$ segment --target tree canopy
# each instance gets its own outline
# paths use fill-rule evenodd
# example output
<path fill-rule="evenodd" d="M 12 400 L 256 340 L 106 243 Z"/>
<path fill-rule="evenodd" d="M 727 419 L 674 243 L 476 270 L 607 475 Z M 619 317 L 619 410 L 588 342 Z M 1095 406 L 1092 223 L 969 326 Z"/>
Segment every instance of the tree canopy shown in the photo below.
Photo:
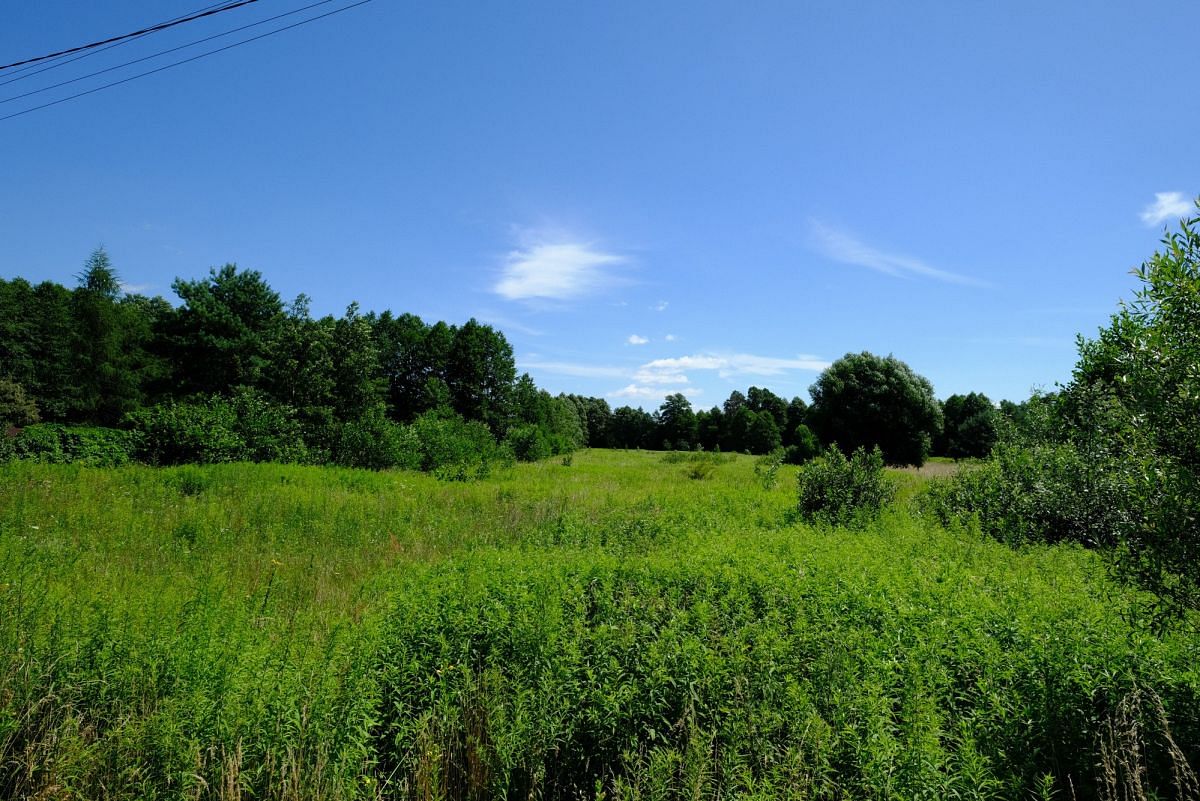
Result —
<path fill-rule="evenodd" d="M 848 354 L 826 369 L 810 389 L 812 404 L 808 410 L 808 424 L 824 443 L 837 445 L 847 455 L 861 447 L 868 450 L 878 445 L 887 463 L 922 465 L 929 454 L 933 439 L 941 429 L 942 416 L 930 382 L 894 356 L 881 357 L 867 352 Z"/>

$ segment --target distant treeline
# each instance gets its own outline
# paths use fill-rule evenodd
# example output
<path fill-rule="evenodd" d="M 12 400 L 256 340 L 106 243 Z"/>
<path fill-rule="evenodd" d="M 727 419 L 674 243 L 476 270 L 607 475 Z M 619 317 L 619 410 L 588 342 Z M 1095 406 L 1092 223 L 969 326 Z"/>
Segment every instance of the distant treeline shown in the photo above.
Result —
<path fill-rule="evenodd" d="M 156 464 L 233 461 L 299 461 L 379 468 L 410 467 L 461 474 L 509 459 L 536 460 L 584 447 L 733 451 L 760 454 L 786 448 L 788 461 L 801 462 L 816 454 L 820 442 L 847 442 L 857 436 L 843 419 L 815 423 L 803 398 L 787 400 L 762 387 L 733 392 L 722 405 L 696 412 L 683 394 L 670 395 L 654 413 L 627 405 L 613 410 L 603 398 L 547 393 L 517 371 L 511 346 L 502 333 L 473 319 L 463 324 L 429 323 L 414 314 L 363 312 L 352 303 L 341 317 L 313 317 L 305 294 L 286 305 L 258 272 L 227 265 L 198 280 L 178 279 L 171 285 L 180 303 L 124 291 L 107 254 L 100 248 L 89 257 L 73 290 L 54 282 L 0 281 L 0 424 L 10 431 L 0 444 L 0 454 L 56 461 L 118 462 L 131 459 Z M 929 452 L 971 456 L 990 447 L 991 433 L 972 449 L 947 436 L 956 399 L 946 404 L 946 430 L 940 408 L 923 424 L 920 460 Z M 993 428 L 991 403 L 971 395 L 969 411 L 990 432 Z"/>
<path fill-rule="evenodd" d="M 541 458 L 588 444 L 585 403 L 538 389 L 528 375 L 517 376 L 511 345 L 500 332 L 473 319 L 461 325 L 426 322 L 414 314 L 364 313 L 353 303 L 341 317 L 314 317 L 304 294 L 287 306 L 258 272 L 227 265 L 198 280 L 176 280 L 172 286 L 180 301 L 177 307 L 162 298 L 124 292 L 106 253 L 99 249 L 89 258 L 74 290 L 52 282 L 0 281 L 0 423 L 25 428 L 19 437 L 7 436 L 9 451 L 50 459 L 93 456 L 98 461 L 120 461 L 122 451 L 130 458 L 158 464 L 245 460 L 305 461 L 374 467 L 481 468 L 497 460 Z"/>

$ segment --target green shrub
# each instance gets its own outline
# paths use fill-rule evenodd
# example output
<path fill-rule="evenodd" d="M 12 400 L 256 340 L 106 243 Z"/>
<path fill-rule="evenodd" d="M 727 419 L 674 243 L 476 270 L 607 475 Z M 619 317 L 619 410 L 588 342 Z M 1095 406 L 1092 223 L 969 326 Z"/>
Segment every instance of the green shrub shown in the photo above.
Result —
<path fill-rule="evenodd" d="M 407 469 L 421 469 L 422 458 L 419 440 L 413 427 L 398 424 L 388 418 L 380 408 L 369 412 L 358 419 L 334 424 L 329 444 L 330 460 L 334 463 L 344 466 L 378 470 L 394 468 Z"/>
<path fill-rule="evenodd" d="M 1136 505 L 1118 472 L 1103 468 L 1095 456 L 1087 457 L 1068 444 L 1045 444 L 1022 447 L 1011 445 L 996 446 L 991 460 L 979 467 L 967 469 L 950 478 L 931 480 L 917 497 L 917 510 L 945 524 L 977 518 L 982 531 L 1008 544 L 1072 541 L 1091 547 L 1116 545 L 1118 534 L 1127 524 Z"/>
<path fill-rule="evenodd" d="M 869 452 L 862 448 L 856 449 L 849 460 L 832 444 L 824 454 L 802 469 L 798 477 L 798 501 L 797 510 L 801 519 L 807 522 L 825 522 L 837 525 L 860 525 L 876 518 L 895 495 L 895 487 L 885 475 L 882 453 L 877 446 Z"/>
<path fill-rule="evenodd" d="M 191 463 L 217 463 L 243 460 L 246 449 L 245 439 L 237 432 L 238 421 L 232 407 L 216 396 L 209 399 L 163 403 L 135 411 L 127 417 L 127 423 L 137 435 L 137 459 L 153 465 L 171 465 Z"/>
<path fill-rule="evenodd" d="M 765 490 L 773 489 L 778 484 L 778 472 L 784 461 L 786 452 L 783 448 L 778 448 L 755 459 L 754 472 Z"/>
<path fill-rule="evenodd" d="M 820 452 L 820 445 L 816 436 L 807 425 L 800 424 L 794 429 L 793 443 L 786 448 L 784 461 L 788 464 L 798 465 L 803 464 L 817 456 Z"/>
<path fill-rule="evenodd" d="M 510 428 L 506 439 L 518 461 L 529 462 L 537 461 L 548 458 L 554 454 L 554 449 L 541 427 L 535 424 L 526 424 Z"/>
<path fill-rule="evenodd" d="M 240 388 L 229 398 L 216 396 L 164 403 L 138 410 L 127 416 L 126 421 L 136 434 L 138 444 L 137 455 L 140 460 L 156 465 L 244 461 L 267 462 L 297 462 L 306 460 L 307 452 L 300 425 L 291 407 L 272 402 L 260 393 L 247 388 Z"/>
<path fill-rule="evenodd" d="M 9 426 L 27 426 L 38 422 L 40 418 L 36 403 L 28 395 L 21 384 L 6 378 L 0 378 L 0 434 Z"/>
<path fill-rule="evenodd" d="M 514 451 L 509 444 L 498 445 L 487 426 L 479 421 L 466 421 L 457 415 L 449 416 L 435 412 L 428 412 L 415 420 L 412 426 L 421 458 L 420 468 L 444 480 L 463 480 L 486 477 L 495 466 L 510 466 L 515 459 Z"/>
<path fill-rule="evenodd" d="M 116 429 L 87 426 L 68 426 L 57 424 L 37 424 L 23 428 L 17 436 L 8 438 L 0 455 L 0 460 L 4 457 L 59 464 L 76 463 L 91 466 L 121 466 L 133 460 L 136 438 L 132 433 Z"/>
<path fill-rule="evenodd" d="M 242 457 L 247 461 L 264 462 L 297 463 L 305 461 L 308 455 L 301 427 L 293 408 L 273 402 L 260 392 L 247 388 L 240 388 L 234 392 L 229 401 L 236 421 L 235 430 L 245 442 L 245 450 Z"/>

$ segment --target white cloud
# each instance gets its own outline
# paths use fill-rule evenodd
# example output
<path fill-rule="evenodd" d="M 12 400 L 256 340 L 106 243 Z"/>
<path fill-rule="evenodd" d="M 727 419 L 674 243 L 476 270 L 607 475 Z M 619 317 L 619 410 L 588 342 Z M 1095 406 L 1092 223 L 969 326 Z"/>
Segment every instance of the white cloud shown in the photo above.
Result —
<path fill-rule="evenodd" d="M 1161 192 L 1155 194 L 1155 202 L 1145 207 L 1139 216 L 1146 225 L 1151 226 L 1158 225 L 1168 220 L 1178 219 L 1188 214 L 1192 208 L 1192 203 L 1180 192 Z"/>
<path fill-rule="evenodd" d="M 668 342 L 673 342 L 677 340 L 677 337 L 673 334 L 668 334 L 663 338 Z"/>
<path fill-rule="evenodd" d="M 122 281 L 118 285 L 121 291 L 127 294 L 135 294 L 142 293 L 153 288 L 153 284 L 143 283 L 129 283 Z"/>
<path fill-rule="evenodd" d="M 566 362 L 561 362 L 526 360 L 518 359 L 518 368 L 524 371 L 533 370 L 547 373 L 588 378 L 627 378 L 630 372 L 623 368 L 599 365 L 591 365 Z"/>
<path fill-rule="evenodd" d="M 722 378 L 745 375 L 774 376 L 793 370 L 821 371 L 830 366 L 830 362 L 814 356 L 800 355 L 791 359 L 734 353 L 730 354 L 701 354 L 654 360 L 643 365 L 635 375 L 636 379 L 646 383 L 657 381 L 664 382 L 665 377 L 681 377 L 686 380 L 685 370 L 713 370 Z"/>
<path fill-rule="evenodd" d="M 669 307 L 669 302 L 665 300 L 661 300 L 652 307 L 651 307 L 654 311 L 661 312 L 665 311 Z"/>
<path fill-rule="evenodd" d="M 685 384 L 689 383 L 689 378 L 685 373 L 674 371 L 659 371 L 643 368 L 634 373 L 635 380 L 643 383 L 668 385 L 677 384 Z"/>
<path fill-rule="evenodd" d="M 608 397 L 660 400 L 668 394 L 680 392 L 690 397 L 699 394 L 703 391 L 695 386 L 687 373 L 695 371 L 712 371 L 722 378 L 745 376 L 780 376 L 792 371 L 820 372 L 830 366 L 829 361 L 810 355 L 800 355 L 790 358 L 783 358 L 750 354 L 709 352 L 648 361 L 636 368 L 540 360 L 535 355 L 518 359 L 518 368 L 523 371 L 534 371 L 585 378 L 615 378 L 630 382 L 623 387 L 608 393 Z"/>
<path fill-rule="evenodd" d="M 643 345 L 649 343 L 650 339 L 636 334 L 632 334 L 627 338 L 627 343 L 631 345 Z"/>
<path fill-rule="evenodd" d="M 494 292 L 509 300 L 569 300 L 593 293 L 620 283 L 620 279 L 612 274 L 611 268 L 626 263 L 625 257 L 597 250 L 587 243 L 569 242 L 538 242 L 519 250 L 514 250 L 507 255 L 501 278 L 493 288 Z"/>
<path fill-rule="evenodd" d="M 866 244 L 847 233 L 827 226 L 815 220 L 809 220 L 809 233 L 813 247 L 827 257 L 839 262 L 868 268 L 889 275 L 906 278 L 919 276 L 956 284 L 976 286 L 989 286 L 986 282 L 933 267 L 916 258 L 880 251 Z"/>
<path fill-rule="evenodd" d="M 688 397 L 692 397 L 701 394 L 701 390 L 689 388 L 679 389 L 643 386 L 636 384 L 630 384 L 619 390 L 608 393 L 607 397 L 633 399 L 656 400 L 660 401 L 670 394 L 681 393 Z"/>
<path fill-rule="evenodd" d="M 511 330 L 531 336 L 543 336 L 544 332 L 502 315 L 498 315 L 487 312 L 482 312 L 477 317 L 480 321 L 491 325 L 503 331 L 507 331 Z"/>

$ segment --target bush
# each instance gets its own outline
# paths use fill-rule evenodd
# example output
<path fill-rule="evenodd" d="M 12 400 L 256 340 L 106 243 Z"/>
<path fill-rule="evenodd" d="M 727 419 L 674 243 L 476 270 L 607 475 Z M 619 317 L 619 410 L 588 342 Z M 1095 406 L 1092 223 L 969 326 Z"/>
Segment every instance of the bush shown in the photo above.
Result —
<path fill-rule="evenodd" d="M 27 426 L 38 422 L 40 418 L 36 404 L 33 399 L 28 396 L 21 384 L 6 378 L 0 378 L 0 434 L 9 426 Z"/>
<path fill-rule="evenodd" d="M 513 427 L 508 433 L 506 440 L 511 448 L 517 460 L 525 462 L 533 462 L 548 458 L 554 454 L 554 448 L 540 426 L 534 424 L 527 424 Z"/>
<path fill-rule="evenodd" d="M 132 461 L 135 450 L 135 436 L 129 432 L 108 428 L 84 426 L 67 426 L 56 424 L 38 424 L 25 427 L 16 437 L 6 437 L 0 458 L 19 459 L 59 464 L 70 463 L 107 467 L 124 465 Z"/>
<path fill-rule="evenodd" d="M 1200 610 L 1200 418 L 1200 244 L 1200 200 L 1195 215 L 1181 221 L 1179 231 L 1164 236 L 1161 249 L 1134 272 L 1142 285 L 1131 301 L 1125 302 L 1094 341 L 1080 340 L 1080 357 L 1070 385 L 1064 389 L 1062 407 L 1068 438 L 1088 454 L 1100 454 L 1106 480 L 1124 487 L 1135 514 L 1121 526 L 1117 571 L 1160 597 L 1163 611 L 1176 615 L 1188 608 Z"/>
<path fill-rule="evenodd" d="M 486 477 L 495 466 L 510 466 L 515 459 L 514 452 L 510 444 L 498 445 L 486 425 L 477 421 L 466 421 L 457 415 L 449 416 L 435 412 L 428 412 L 415 420 L 412 426 L 421 458 L 420 467 L 444 480 L 463 480 Z"/>
<path fill-rule="evenodd" d="M 931 480 L 917 497 L 918 510 L 944 524 L 977 518 L 981 531 L 1009 544 L 1072 541 L 1091 547 L 1115 545 L 1122 528 L 1128 525 L 1133 505 L 1127 486 L 1112 472 L 1068 444 L 1045 444 L 1025 447 L 1005 445 L 995 447 L 991 461 L 977 468 L 967 469 L 950 478 Z"/>
<path fill-rule="evenodd" d="M 248 461 L 293 463 L 306 461 L 308 454 L 301 426 L 292 407 L 273 402 L 261 393 L 248 388 L 239 388 L 228 401 L 236 420 L 234 429 L 243 439 L 245 448 L 241 458 Z"/>
<path fill-rule="evenodd" d="M 784 448 L 778 448 L 757 458 L 754 465 L 754 473 L 759 479 L 764 489 L 771 490 L 778 484 L 778 473 L 786 454 Z"/>
<path fill-rule="evenodd" d="M 869 452 L 862 448 L 856 449 L 849 460 L 835 445 L 831 445 L 823 455 L 801 470 L 798 477 L 798 514 L 805 522 L 823 522 L 843 526 L 861 525 L 876 518 L 895 495 L 895 486 L 885 477 L 882 453 L 877 446 Z"/>
<path fill-rule="evenodd" d="M 420 469 L 422 460 L 419 440 L 412 426 L 400 425 L 389 419 L 381 409 L 370 411 L 358 419 L 334 424 L 329 439 L 330 461 L 343 466 L 380 470 L 393 468 L 410 469 Z"/>
<path fill-rule="evenodd" d="M 303 462 L 308 456 L 301 427 L 291 407 L 275 403 L 253 390 L 241 387 L 229 399 L 216 395 L 184 401 L 173 401 L 141 409 L 127 416 L 126 422 L 136 434 L 138 443 L 137 456 L 143 461 L 156 465 L 244 461 L 265 462 Z"/>
<path fill-rule="evenodd" d="M 191 463 L 217 463 L 243 460 L 246 449 L 245 439 L 237 432 L 238 421 L 231 405 L 215 396 L 210 399 L 178 402 L 173 401 L 137 410 L 126 417 L 126 422 L 137 435 L 137 458 L 152 465 L 173 465 Z"/>
<path fill-rule="evenodd" d="M 817 456 L 820 452 L 820 445 L 816 436 L 807 425 L 800 424 L 795 427 L 793 438 L 793 443 L 785 448 L 784 463 L 797 465 L 806 463 Z"/>

